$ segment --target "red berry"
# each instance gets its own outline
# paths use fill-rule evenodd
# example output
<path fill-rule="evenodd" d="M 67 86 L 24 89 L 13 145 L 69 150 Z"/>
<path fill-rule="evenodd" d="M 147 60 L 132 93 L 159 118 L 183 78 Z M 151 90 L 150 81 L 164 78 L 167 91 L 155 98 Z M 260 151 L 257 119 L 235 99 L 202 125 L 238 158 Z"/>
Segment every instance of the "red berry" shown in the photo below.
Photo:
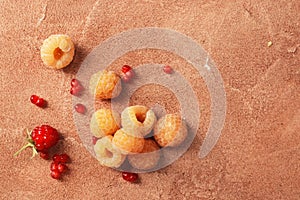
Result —
<path fill-rule="evenodd" d="M 83 114 L 86 112 L 86 107 L 82 104 L 78 103 L 80 104 L 76 104 L 74 107 L 76 111 L 77 112 Z"/>
<path fill-rule="evenodd" d="M 169 66 L 164 66 L 163 71 L 168 74 L 171 74 L 173 71 L 173 69 Z"/>
<path fill-rule="evenodd" d="M 39 98 L 37 95 L 32 95 L 30 98 L 31 103 L 36 104 L 36 103 Z"/>
<path fill-rule="evenodd" d="M 83 89 L 84 88 L 80 85 L 76 85 L 78 86 L 72 86 L 70 90 L 70 94 L 71 94 L 76 96 L 80 94 L 80 93 Z"/>
<path fill-rule="evenodd" d="M 122 176 L 124 180 L 131 182 L 135 182 L 138 178 L 138 174 L 134 173 L 126 172 L 122 172 Z"/>
<path fill-rule="evenodd" d="M 129 70 L 131 71 L 127 71 L 125 74 L 125 76 L 129 77 L 131 80 L 135 75 L 133 70 Z"/>
<path fill-rule="evenodd" d="M 31 102 L 39 107 L 44 107 L 45 105 L 45 100 L 44 99 L 39 97 L 36 95 L 32 95 L 30 98 L 30 100 Z"/>
<path fill-rule="evenodd" d="M 129 71 L 133 69 L 129 66 L 127 65 L 125 65 L 121 68 L 123 69 L 121 70 L 124 74 Z"/>
<path fill-rule="evenodd" d="M 56 163 L 66 163 L 70 162 L 70 157 L 66 154 L 55 154 L 53 157 L 53 161 Z"/>
<path fill-rule="evenodd" d="M 46 160 L 48 160 L 50 157 L 48 153 L 49 152 L 39 152 L 40 157 Z"/>
<path fill-rule="evenodd" d="M 77 79 L 72 79 L 71 82 L 71 86 L 74 87 L 75 85 L 75 87 L 81 84 L 80 83 Z"/>
<path fill-rule="evenodd" d="M 92 144 L 95 145 L 99 138 L 98 138 L 94 136 L 92 136 Z"/>
<path fill-rule="evenodd" d="M 51 174 L 50 174 L 53 179 L 60 179 L 61 177 L 61 173 L 60 172 L 56 170 L 57 171 L 51 171 Z"/>
<path fill-rule="evenodd" d="M 54 162 L 52 162 L 50 166 L 50 170 L 53 171 L 58 171 L 58 163 Z"/>
<path fill-rule="evenodd" d="M 67 171 L 68 169 L 68 168 L 65 164 L 61 163 L 57 164 L 57 170 L 61 173 L 63 173 Z"/>
<path fill-rule="evenodd" d="M 43 151 L 47 150 L 53 146 L 56 145 L 59 140 L 59 135 L 56 129 L 48 125 L 42 125 L 42 126 L 35 127 L 31 133 L 31 137 L 34 143 L 35 148 L 39 151 Z"/>
<path fill-rule="evenodd" d="M 123 77 L 122 75 L 122 80 L 126 83 L 130 82 L 131 79 L 125 75 Z"/>

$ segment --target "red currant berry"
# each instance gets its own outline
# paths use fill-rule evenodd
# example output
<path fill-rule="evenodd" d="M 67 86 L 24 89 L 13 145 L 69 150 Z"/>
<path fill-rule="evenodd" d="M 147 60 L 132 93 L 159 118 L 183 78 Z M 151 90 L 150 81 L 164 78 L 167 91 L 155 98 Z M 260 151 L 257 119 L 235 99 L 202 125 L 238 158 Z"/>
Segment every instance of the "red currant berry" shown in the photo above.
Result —
<path fill-rule="evenodd" d="M 50 166 L 50 170 L 53 171 L 58 171 L 58 163 L 54 162 L 52 162 Z"/>
<path fill-rule="evenodd" d="M 173 69 L 169 66 L 164 66 L 163 71 L 168 74 L 171 74 L 173 71 Z"/>
<path fill-rule="evenodd" d="M 32 103 L 39 107 L 44 107 L 45 105 L 45 100 L 44 99 L 39 97 L 36 95 L 32 95 L 30 98 L 31 103 Z"/>
<path fill-rule="evenodd" d="M 82 104 L 78 103 L 80 104 L 76 104 L 74 107 L 76 111 L 77 112 L 83 114 L 86 112 L 86 107 Z"/>
<path fill-rule="evenodd" d="M 71 85 L 72 87 L 76 87 L 76 86 L 80 85 L 79 81 L 76 79 L 72 79 L 71 81 Z"/>
<path fill-rule="evenodd" d="M 68 168 L 65 164 L 61 163 L 60 162 L 57 166 L 57 170 L 61 173 L 63 173 L 67 171 L 68 169 Z"/>
<path fill-rule="evenodd" d="M 53 157 L 53 161 L 56 163 L 66 163 L 70 162 L 70 157 L 66 154 L 62 154 L 58 155 L 60 154 L 55 154 Z"/>
<path fill-rule="evenodd" d="M 92 136 L 92 144 L 95 145 L 99 138 L 98 138 L 94 136 Z"/>
<path fill-rule="evenodd" d="M 37 95 L 32 95 L 30 98 L 31 103 L 36 104 L 36 103 L 39 98 Z"/>
<path fill-rule="evenodd" d="M 131 79 L 125 75 L 123 75 L 122 78 L 122 80 L 126 83 L 130 82 Z"/>
<path fill-rule="evenodd" d="M 61 173 L 60 172 L 56 170 L 57 171 L 51 171 L 51 174 L 50 174 L 53 179 L 60 179 L 61 177 Z"/>
<path fill-rule="evenodd" d="M 70 94 L 75 95 L 75 96 L 80 94 L 80 93 L 83 89 L 81 85 L 76 85 L 78 86 L 72 86 L 70 90 Z"/>
<path fill-rule="evenodd" d="M 50 157 L 48 152 L 39 152 L 40 157 L 46 160 L 48 160 Z"/>
<path fill-rule="evenodd" d="M 124 74 L 129 71 L 133 69 L 128 65 L 124 65 L 122 68 L 122 70 L 121 70 Z"/>
<path fill-rule="evenodd" d="M 133 70 L 130 70 L 126 72 L 125 75 L 126 76 L 130 78 L 128 79 L 132 79 L 135 75 Z"/>
<path fill-rule="evenodd" d="M 138 174 L 134 173 L 126 172 L 122 172 L 122 176 L 124 180 L 131 182 L 135 182 L 138 178 Z"/>

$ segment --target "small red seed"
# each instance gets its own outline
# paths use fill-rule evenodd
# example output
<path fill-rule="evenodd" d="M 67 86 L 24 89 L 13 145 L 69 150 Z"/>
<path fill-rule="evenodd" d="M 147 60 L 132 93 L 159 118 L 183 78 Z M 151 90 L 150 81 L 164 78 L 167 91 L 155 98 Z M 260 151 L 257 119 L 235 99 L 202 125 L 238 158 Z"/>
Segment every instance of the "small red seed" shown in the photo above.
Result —
<path fill-rule="evenodd" d="M 131 80 L 135 75 L 135 74 L 133 70 L 130 70 L 126 72 L 125 75 L 126 76 L 130 78 Z"/>
<path fill-rule="evenodd" d="M 173 69 L 169 66 L 164 66 L 163 71 L 168 74 L 171 74 L 173 71 Z"/>
<path fill-rule="evenodd" d="M 39 98 L 37 95 L 32 95 L 30 98 L 31 103 L 36 104 L 36 103 Z"/>
<path fill-rule="evenodd" d="M 51 171 L 51 174 L 50 174 L 53 179 L 60 179 L 61 177 L 61 173 L 60 172 L 56 170 L 57 171 Z"/>
<path fill-rule="evenodd" d="M 124 74 L 129 71 L 133 69 L 128 65 L 124 65 L 122 68 L 122 70 L 121 70 Z"/>
<path fill-rule="evenodd" d="M 138 174 L 129 172 L 122 172 L 122 176 L 124 180 L 131 182 L 135 182 L 138 178 Z"/>
<path fill-rule="evenodd" d="M 76 111 L 77 112 L 83 114 L 86 112 L 86 107 L 82 104 L 78 103 L 80 104 L 76 104 L 74 107 L 74 108 Z"/>
<path fill-rule="evenodd" d="M 66 154 L 54 154 L 52 158 L 55 163 L 66 163 L 70 162 L 70 157 Z"/>
<path fill-rule="evenodd" d="M 84 88 L 80 85 L 76 85 L 78 86 L 72 86 L 70 90 L 70 92 L 71 94 L 76 96 L 80 94 L 80 93 L 83 89 Z"/>
<path fill-rule="evenodd" d="M 36 105 L 39 107 L 44 107 L 45 103 L 45 102 L 43 98 L 39 98 L 36 102 L 35 106 Z"/>

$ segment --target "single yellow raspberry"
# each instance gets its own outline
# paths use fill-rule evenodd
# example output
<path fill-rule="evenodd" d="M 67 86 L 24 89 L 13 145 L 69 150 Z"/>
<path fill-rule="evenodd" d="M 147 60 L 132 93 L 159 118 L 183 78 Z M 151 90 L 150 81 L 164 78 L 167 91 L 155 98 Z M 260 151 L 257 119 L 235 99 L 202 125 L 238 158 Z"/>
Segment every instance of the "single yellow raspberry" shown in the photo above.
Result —
<path fill-rule="evenodd" d="M 109 99 L 117 97 L 120 93 L 122 89 L 121 80 L 119 76 L 114 72 L 112 71 L 103 70 L 96 73 L 91 76 L 89 88 L 90 92 L 95 98 L 100 100 L 105 99 Z"/>
<path fill-rule="evenodd" d="M 110 109 L 99 109 L 93 114 L 90 123 L 90 129 L 91 131 L 94 135 L 95 136 L 99 138 L 107 135 L 111 135 L 115 133 L 120 127 L 120 115 L 116 112 Z"/>
<path fill-rule="evenodd" d="M 45 65 L 46 65 L 55 69 L 60 69 L 65 67 L 70 64 L 73 59 L 75 48 L 73 43 L 70 37 L 67 35 L 57 34 L 59 35 L 52 35 L 43 41 L 43 43 L 41 47 L 41 58 Z"/>
<path fill-rule="evenodd" d="M 166 115 L 160 119 L 158 121 L 154 128 L 154 137 L 157 143 L 162 147 L 169 146 L 173 147 L 178 145 L 184 141 L 187 135 L 187 129 L 185 121 L 178 115 L 176 114 L 168 114 Z"/>
<path fill-rule="evenodd" d="M 126 108 L 121 114 L 121 123 L 124 130 L 130 134 L 140 134 L 144 136 L 151 132 L 157 120 L 154 112 L 150 109 L 145 106 L 137 105 L 133 106 L 131 106 Z"/>
<path fill-rule="evenodd" d="M 134 153 L 138 153 L 142 151 L 144 145 L 145 139 L 140 136 L 141 137 L 136 137 L 131 135 L 124 131 L 124 129 L 119 129 L 114 135 L 112 142 L 114 146 L 115 146 L 119 149 L 121 153 L 126 154 Z"/>
<path fill-rule="evenodd" d="M 159 147 L 155 141 L 151 139 L 146 139 L 144 145 L 143 149 L 140 153 L 136 154 L 128 155 L 128 160 L 131 165 L 132 166 L 137 169 L 142 170 L 147 170 L 151 169 L 155 167 L 159 161 L 160 157 Z"/>
<path fill-rule="evenodd" d="M 99 161 L 101 165 L 109 167 L 114 167 L 116 168 L 120 166 L 124 161 L 126 157 L 126 156 L 120 153 L 120 151 L 113 146 L 112 143 L 113 136 L 109 135 L 110 136 L 106 136 L 98 140 L 94 146 L 94 150 L 96 155 L 97 160 Z"/>

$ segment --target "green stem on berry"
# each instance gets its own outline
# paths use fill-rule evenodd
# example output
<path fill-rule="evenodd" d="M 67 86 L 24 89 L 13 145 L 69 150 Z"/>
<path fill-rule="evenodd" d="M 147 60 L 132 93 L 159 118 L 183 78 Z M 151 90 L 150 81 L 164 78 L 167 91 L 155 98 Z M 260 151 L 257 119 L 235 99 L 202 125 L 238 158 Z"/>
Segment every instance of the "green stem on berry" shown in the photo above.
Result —
<path fill-rule="evenodd" d="M 31 147 L 33 151 L 32 155 L 31 159 L 32 158 L 38 154 L 38 152 L 35 147 L 33 140 L 31 138 L 31 132 L 27 129 L 26 128 L 27 138 L 28 143 L 25 145 L 13 155 L 16 157 L 18 155 L 24 150 L 29 147 Z"/>
<path fill-rule="evenodd" d="M 29 147 L 33 147 L 31 148 L 35 149 L 34 146 L 32 143 L 27 143 L 27 144 L 23 146 L 20 150 L 19 150 L 13 155 L 15 156 L 19 155 L 22 151 Z M 35 151 L 36 151 L 37 150 L 35 150 Z"/>

